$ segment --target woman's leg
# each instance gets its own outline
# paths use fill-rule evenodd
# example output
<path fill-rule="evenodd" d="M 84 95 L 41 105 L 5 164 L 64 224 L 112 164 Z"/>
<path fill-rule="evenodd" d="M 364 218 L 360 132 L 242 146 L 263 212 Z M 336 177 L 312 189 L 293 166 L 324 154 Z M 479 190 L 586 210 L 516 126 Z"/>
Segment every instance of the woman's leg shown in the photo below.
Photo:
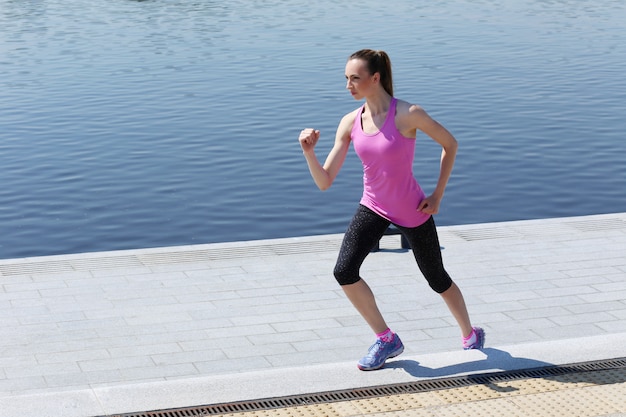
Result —
<path fill-rule="evenodd" d="M 360 267 L 367 256 L 383 235 L 390 222 L 363 206 L 359 207 L 346 232 L 334 271 L 335 276 L 350 301 L 376 334 L 377 338 L 364 357 L 360 359 L 357 365 L 359 369 L 366 371 L 378 369 L 384 366 L 387 359 L 398 356 L 404 351 L 404 347 L 399 337 L 389 329 L 377 306 L 375 298 L 369 286 L 360 276 Z"/>
<path fill-rule="evenodd" d="M 376 335 L 382 333 L 389 328 L 379 310 L 373 293 L 365 281 L 362 279 L 355 283 L 342 286 L 344 292 L 353 305 L 365 320 Z"/>
<path fill-rule="evenodd" d="M 369 253 L 383 235 L 390 223 L 386 220 L 363 206 L 359 207 L 346 231 L 334 270 L 334 275 L 347 297 L 376 334 L 384 332 L 388 327 L 378 308 L 374 295 L 368 285 L 360 276 L 360 267 Z"/>
<path fill-rule="evenodd" d="M 415 228 L 410 228 L 398 227 L 404 234 L 412 249 L 414 256 L 421 271 L 432 289 L 441 295 L 459 326 L 463 337 L 466 337 L 472 333 L 472 326 L 463 296 L 459 288 L 452 280 L 444 269 L 439 241 L 434 220 L 432 216 L 427 222 Z"/>
<path fill-rule="evenodd" d="M 447 290 L 440 294 L 444 300 L 453 316 L 456 320 L 461 330 L 462 336 L 465 338 L 469 336 L 472 332 L 472 328 L 471 323 L 464 299 L 464 298 L 458 286 L 453 282 L 451 287 Z"/>

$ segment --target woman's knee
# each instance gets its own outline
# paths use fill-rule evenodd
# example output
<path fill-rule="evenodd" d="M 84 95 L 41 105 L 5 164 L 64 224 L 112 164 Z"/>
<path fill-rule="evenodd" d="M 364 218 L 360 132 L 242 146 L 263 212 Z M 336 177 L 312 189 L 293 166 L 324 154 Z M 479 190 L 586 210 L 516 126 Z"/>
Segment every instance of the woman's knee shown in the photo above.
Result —
<path fill-rule="evenodd" d="M 439 294 L 441 294 L 448 290 L 452 286 L 453 282 L 449 275 L 445 272 L 436 279 L 427 279 L 428 283 L 432 290 Z"/>
<path fill-rule="evenodd" d="M 333 272 L 335 278 L 339 284 L 343 286 L 353 284 L 359 281 L 360 279 L 359 273 L 352 270 L 353 269 L 346 268 L 341 265 L 336 265 Z"/>

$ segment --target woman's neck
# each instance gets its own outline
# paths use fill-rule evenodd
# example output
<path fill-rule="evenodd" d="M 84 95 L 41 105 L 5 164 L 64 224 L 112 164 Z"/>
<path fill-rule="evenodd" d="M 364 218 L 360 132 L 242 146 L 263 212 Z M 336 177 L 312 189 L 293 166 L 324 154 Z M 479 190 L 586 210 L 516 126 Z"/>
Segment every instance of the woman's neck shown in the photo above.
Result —
<path fill-rule="evenodd" d="M 366 102 L 365 106 L 367 111 L 374 117 L 388 112 L 392 98 L 391 96 L 385 93 L 371 97 L 366 98 Z"/>

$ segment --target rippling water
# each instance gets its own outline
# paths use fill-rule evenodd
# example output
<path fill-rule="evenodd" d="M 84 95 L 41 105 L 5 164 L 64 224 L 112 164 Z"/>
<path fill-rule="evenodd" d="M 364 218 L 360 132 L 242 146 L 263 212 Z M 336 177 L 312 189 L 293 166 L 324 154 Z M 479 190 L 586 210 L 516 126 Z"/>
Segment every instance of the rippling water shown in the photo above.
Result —
<path fill-rule="evenodd" d="M 361 167 L 352 152 L 332 189 L 323 193 L 314 187 L 297 142 L 299 129 L 312 126 L 321 129 L 320 158 L 330 149 L 339 117 L 358 106 L 344 89 L 344 63 L 349 53 L 364 47 L 384 49 L 392 56 L 397 97 L 420 104 L 454 133 L 461 144 L 457 162 L 437 223 L 460 224 L 626 211 L 626 26 L 626 6 L 622 0 L 593 1 L 577 0 L 396 2 L 382 10 L 378 1 L 249 1 L 116 0 L 101 2 L 82 0 L 0 1 L 0 258 L 335 233 L 342 233 L 361 195 Z M 431 190 L 437 178 L 439 148 L 422 135 L 417 142 L 415 173 L 425 190 Z"/>

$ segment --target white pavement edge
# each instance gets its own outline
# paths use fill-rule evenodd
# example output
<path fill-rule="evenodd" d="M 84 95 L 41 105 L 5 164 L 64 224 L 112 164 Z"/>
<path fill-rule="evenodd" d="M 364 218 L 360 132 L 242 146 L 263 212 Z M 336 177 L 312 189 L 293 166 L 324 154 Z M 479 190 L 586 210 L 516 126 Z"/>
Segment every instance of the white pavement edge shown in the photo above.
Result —
<path fill-rule="evenodd" d="M 67 391 L 0 398 L 1 417 L 91 417 L 225 403 L 368 387 L 463 375 L 536 368 L 551 365 L 563 365 L 590 361 L 614 359 L 626 356 L 626 333 L 613 334 L 564 340 L 485 348 L 481 351 L 459 351 L 397 358 L 389 361 L 383 369 L 371 372 L 358 371 L 354 362 L 279 369 L 161 382 L 108 386 L 76 391 Z"/>

